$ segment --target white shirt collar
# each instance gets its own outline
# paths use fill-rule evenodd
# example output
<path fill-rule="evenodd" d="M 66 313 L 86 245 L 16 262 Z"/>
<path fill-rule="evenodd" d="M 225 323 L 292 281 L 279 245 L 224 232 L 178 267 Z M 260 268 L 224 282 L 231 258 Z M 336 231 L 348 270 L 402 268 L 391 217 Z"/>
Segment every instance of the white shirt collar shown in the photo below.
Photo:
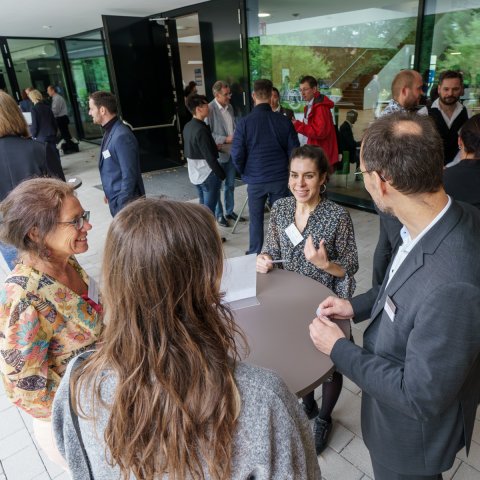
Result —
<path fill-rule="evenodd" d="M 432 103 L 431 109 L 432 108 L 438 108 L 441 113 L 448 128 L 451 128 L 451 126 L 457 117 L 461 112 L 463 108 L 463 106 L 460 102 L 456 101 L 456 107 L 451 117 L 449 118 L 440 106 L 440 102 L 438 98 Z"/>
<path fill-rule="evenodd" d="M 227 109 L 228 105 L 224 107 L 220 104 L 216 98 L 214 100 L 216 104 L 221 111 L 227 111 Z"/>

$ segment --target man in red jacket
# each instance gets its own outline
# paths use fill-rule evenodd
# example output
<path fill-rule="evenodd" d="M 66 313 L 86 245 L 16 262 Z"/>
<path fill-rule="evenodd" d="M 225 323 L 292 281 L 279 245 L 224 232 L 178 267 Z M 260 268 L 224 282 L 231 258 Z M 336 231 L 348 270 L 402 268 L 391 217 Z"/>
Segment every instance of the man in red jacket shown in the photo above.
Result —
<path fill-rule="evenodd" d="M 331 166 L 338 162 L 338 151 L 336 134 L 330 109 L 334 107 L 334 103 L 326 96 L 319 92 L 316 79 L 311 76 L 304 76 L 300 81 L 300 91 L 304 100 L 307 104 L 304 110 L 304 117 L 303 121 L 292 119 L 296 132 L 306 137 L 306 142 L 300 142 L 319 146 L 324 150 Z"/>

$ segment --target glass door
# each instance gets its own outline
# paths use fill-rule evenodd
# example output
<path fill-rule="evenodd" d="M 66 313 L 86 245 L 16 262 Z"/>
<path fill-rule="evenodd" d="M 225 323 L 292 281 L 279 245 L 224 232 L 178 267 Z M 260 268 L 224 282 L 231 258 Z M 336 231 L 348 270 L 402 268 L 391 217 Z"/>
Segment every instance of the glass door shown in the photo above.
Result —
<path fill-rule="evenodd" d="M 141 166 L 143 171 L 157 170 L 181 164 L 179 115 L 177 99 L 181 98 L 177 89 L 181 86 L 180 73 L 175 23 L 169 20 L 132 17 L 103 16 L 104 30 L 110 57 L 112 78 L 123 120 L 131 127 L 141 146 Z"/>

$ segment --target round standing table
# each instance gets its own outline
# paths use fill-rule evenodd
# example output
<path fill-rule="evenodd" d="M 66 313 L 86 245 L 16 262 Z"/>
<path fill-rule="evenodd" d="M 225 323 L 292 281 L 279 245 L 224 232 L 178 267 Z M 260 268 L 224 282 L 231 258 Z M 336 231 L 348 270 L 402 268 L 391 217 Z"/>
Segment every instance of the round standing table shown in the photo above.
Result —
<path fill-rule="evenodd" d="M 310 338 L 308 327 L 315 315 L 318 305 L 327 297 L 334 294 L 320 283 L 302 275 L 282 269 L 275 269 L 267 274 L 257 273 L 257 297 L 259 305 L 234 310 L 235 321 L 244 330 L 250 347 L 250 355 L 243 361 L 276 371 L 284 380 L 291 391 L 302 397 L 322 383 L 335 369 L 329 357 L 316 349 Z M 350 337 L 350 320 L 341 320 L 338 324 L 346 336 Z"/>

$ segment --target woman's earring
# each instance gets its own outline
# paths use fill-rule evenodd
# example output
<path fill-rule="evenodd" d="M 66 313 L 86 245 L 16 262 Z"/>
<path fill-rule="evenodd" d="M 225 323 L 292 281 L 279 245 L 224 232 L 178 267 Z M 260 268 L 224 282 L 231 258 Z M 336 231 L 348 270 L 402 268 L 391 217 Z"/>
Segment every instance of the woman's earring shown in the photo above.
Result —
<path fill-rule="evenodd" d="M 327 188 L 326 184 L 325 183 L 323 184 L 322 185 L 320 189 L 320 194 L 326 193 L 325 192 Z M 322 188 L 323 186 L 323 190 Z"/>

